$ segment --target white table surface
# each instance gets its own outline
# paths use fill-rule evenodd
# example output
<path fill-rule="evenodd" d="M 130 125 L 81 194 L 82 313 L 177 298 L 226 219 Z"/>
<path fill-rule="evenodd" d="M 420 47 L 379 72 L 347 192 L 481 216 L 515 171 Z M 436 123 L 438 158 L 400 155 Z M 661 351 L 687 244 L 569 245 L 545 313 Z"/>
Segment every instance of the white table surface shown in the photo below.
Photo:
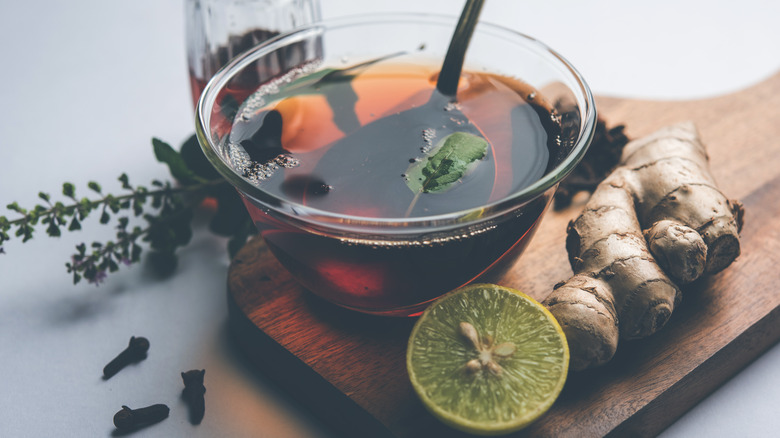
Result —
<path fill-rule="evenodd" d="M 99 437 L 113 434 L 112 415 L 124 404 L 135 407 L 164 402 L 171 407 L 170 419 L 132 435 L 139 437 L 298 437 L 337 436 L 248 363 L 232 345 L 226 326 L 225 282 L 228 264 L 224 239 L 213 237 L 200 223 L 191 244 L 180 252 L 179 268 L 173 277 L 159 280 L 142 263 L 112 275 L 99 287 L 87 284 L 72 285 L 64 266 L 77 242 L 109 239 L 113 231 L 91 220 L 80 233 L 67 233 L 59 239 L 46 238 L 42 231 L 31 242 L 9 241 L 0 255 L 0 437 Z M 62 182 L 71 181 L 84 196 L 88 180 L 100 181 L 106 191 L 118 191 L 117 175 L 126 171 L 136 184 L 169 177 L 166 168 L 154 161 L 150 141 L 154 135 L 177 146 L 194 131 L 184 51 L 182 1 L 160 0 L 108 1 L 104 0 L 38 1 L 0 0 L 0 206 L 16 201 L 26 207 L 36 204 L 39 190 L 59 194 Z M 619 2 L 615 1 L 532 1 L 490 0 L 481 19 L 511 27 L 548 43 L 578 67 L 596 94 L 629 97 L 689 99 L 734 91 L 762 80 L 780 68 L 780 3 L 768 0 Z M 780 431 L 780 348 L 777 344 L 668 428 L 663 437 L 776 436 Z M 459 11 L 462 1 L 351 1 L 322 0 L 325 18 L 366 11 Z M 180 371 L 205 367 L 207 413 L 201 426 L 190 426 L 181 394 Z M 126 345 L 130 335 L 144 335 L 152 341 L 148 359 L 103 382 L 101 367 Z M 12 218 L 12 213 L 0 207 L 0 213 Z"/>

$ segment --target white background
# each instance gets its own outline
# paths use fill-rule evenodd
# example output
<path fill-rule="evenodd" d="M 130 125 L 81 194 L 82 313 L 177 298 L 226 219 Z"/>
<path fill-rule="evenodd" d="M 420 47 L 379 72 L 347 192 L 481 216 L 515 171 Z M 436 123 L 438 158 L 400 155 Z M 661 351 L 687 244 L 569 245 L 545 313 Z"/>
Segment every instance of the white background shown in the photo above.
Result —
<path fill-rule="evenodd" d="M 265 377 L 254 372 L 232 345 L 226 329 L 225 279 L 228 263 L 224 240 L 212 236 L 200 225 L 191 245 L 181 252 L 178 272 L 171 278 L 157 279 L 144 264 L 122 270 L 101 286 L 71 285 L 64 265 L 77 242 L 110 239 L 111 231 L 90 221 L 81 233 L 67 234 L 56 241 L 40 235 L 29 243 L 8 242 L 0 261 L 0 437 L 111 436 L 111 418 L 123 403 L 135 407 L 164 402 L 172 407 L 170 419 L 132 435 L 139 437 L 203 436 L 260 437 L 336 436 Z M 71 181 L 83 196 L 87 180 L 100 181 L 106 191 L 118 191 L 116 176 L 126 171 L 134 183 L 147 184 L 152 178 L 167 179 L 167 170 L 153 159 L 150 140 L 154 135 L 177 146 L 194 131 L 185 58 L 182 1 L 162 0 L 107 1 L 103 0 L 39 1 L 0 0 L 0 207 L 15 201 L 31 208 L 41 190 L 57 194 L 63 181 Z M 735 91 L 765 79 L 780 68 L 780 3 L 766 0 L 621 2 L 617 1 L 530 1 L 490 0 L 481 18 L 534 36 L 563 54 L 580 70 L 596 94 L 629 97 L 689 99 Z M 770 436 L 780 430 L 780 346 L 775 346 L 663 432 L 665 437 Z M 351 1 L 322 0 L 324 17 L 374 11 L 459 12 L 462 1 Z M 190 426 L 181 400 L 179 371 L 206 368 L 207 414 L 201 426 Z M 101 367 L 120 350 L 132 334 L 148 336 L 152 345 L 148 359 L 105 382 L 101 378 Z M 0 215 L 13 216 L 1 207 Z"/>

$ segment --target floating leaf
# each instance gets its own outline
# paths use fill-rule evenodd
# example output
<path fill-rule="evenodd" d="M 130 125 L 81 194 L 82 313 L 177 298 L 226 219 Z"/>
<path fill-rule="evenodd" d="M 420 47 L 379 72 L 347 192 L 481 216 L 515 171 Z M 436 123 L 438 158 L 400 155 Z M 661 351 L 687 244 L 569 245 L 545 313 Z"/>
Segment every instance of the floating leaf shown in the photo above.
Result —
<path fill-rule="evenodd" d="M 432 193 L 445 191 L 462 178 L 487 154 L 488 142 L 483 138 L 470 133 L 456 132 L 446 137 L 432 150 L 432 154 L 424 159 L 411 164 L 406 173 L 406 184 L 415 193 Z"/>

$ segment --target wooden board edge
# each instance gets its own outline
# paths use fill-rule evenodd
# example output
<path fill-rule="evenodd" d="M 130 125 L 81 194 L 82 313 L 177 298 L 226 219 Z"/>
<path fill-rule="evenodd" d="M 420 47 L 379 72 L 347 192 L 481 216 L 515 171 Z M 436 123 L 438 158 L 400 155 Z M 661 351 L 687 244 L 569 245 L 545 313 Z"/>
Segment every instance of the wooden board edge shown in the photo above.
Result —
<path fill-rule="evenodd" d="M 780 341 L 780 306 L 773 309 L 760 320 L 701 364 L 694 372 L 688 374 L 652 401 L 636 412 L 629 420 L 625 421 L 608 434 L 609 437 L 651 437 L 656 436 L 766 351 Z"/>
<path fill-rule="evenodd" d="M 242 311 L 228 292 L 228 320 L 229 328 L 241 352 L 255 365 L 259 371 L 277 383 L 312 414 L 339 433 L 339 436 L 364 437 L 390 438 L 394 436 L 382 423 L 320 375 L 300 359 L 256 326 Z"/>

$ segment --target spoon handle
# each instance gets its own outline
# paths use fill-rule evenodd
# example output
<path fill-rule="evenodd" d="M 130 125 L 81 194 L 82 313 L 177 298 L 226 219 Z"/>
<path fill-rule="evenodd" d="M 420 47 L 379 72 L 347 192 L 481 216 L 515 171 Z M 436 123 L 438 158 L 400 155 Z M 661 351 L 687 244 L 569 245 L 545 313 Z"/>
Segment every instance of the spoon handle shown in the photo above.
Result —
<path fill-rule="evenodd" d="M 437 88 L 439 92 L 445 95 L 454 97 L 456 94 L 459 80 L 466 52 L 485 0 L 467 0 L 457 24 L 456 28 L 454 32 L 437 81 Z"/>

